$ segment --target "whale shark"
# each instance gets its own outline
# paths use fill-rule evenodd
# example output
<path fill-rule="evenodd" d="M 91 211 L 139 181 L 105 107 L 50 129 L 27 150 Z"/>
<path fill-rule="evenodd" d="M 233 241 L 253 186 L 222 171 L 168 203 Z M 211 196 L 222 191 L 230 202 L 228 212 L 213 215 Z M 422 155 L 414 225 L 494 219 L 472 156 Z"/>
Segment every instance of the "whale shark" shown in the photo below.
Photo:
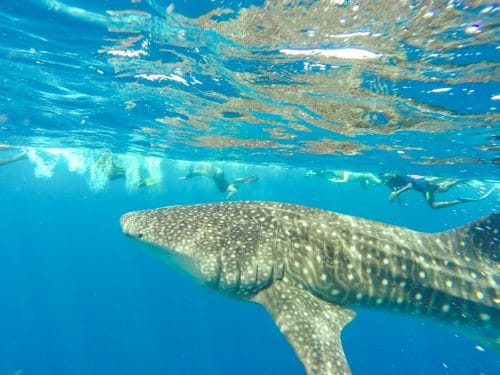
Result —
<path fill-rule="evenodd" d="M 361 307 L 384 309 L 433 318 L 469 332 L 472 338 L 499 351 L 499 281 L 500 276 L 499 253 L 500 212 L 496 212 L 461 227 L 438 233 L 427 233 L 310 207 L 283 203 L 251 201 L 241 201 L 168 207 L 126 213 L 120 219 L 122 230 L 127 235 L 149 244 L 175 259 L 203 284 L 229 295 L 261 304 L 266 308 L 294 350 L 309 375 L 351 374 L 342 346 L 341 331 L 355 316 L 355 309 Z"/>

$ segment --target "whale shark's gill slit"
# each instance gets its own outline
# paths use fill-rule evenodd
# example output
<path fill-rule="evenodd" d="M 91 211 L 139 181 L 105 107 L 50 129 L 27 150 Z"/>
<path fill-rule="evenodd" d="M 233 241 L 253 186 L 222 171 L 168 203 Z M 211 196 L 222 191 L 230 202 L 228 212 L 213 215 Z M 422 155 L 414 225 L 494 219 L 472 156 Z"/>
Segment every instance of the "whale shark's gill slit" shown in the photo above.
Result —
<path fill-rule="evenodd" d="M 255 285 L 258 286 L 259 284 L 259 267 L 258 263 L 256 263 L 255 274 Z"/>
<path fill-rule="evenodd" d="M 256 222 L 256 223 L 259 229 L 258 233 L 258 237 L 256 241 L 257 251 L 257 256 L 264 257 L 264 259 L 268 256 L 269 256 L 268 252 L 266 248 L 266 242 L 262 240 L 262 234 L 263 232 L 262 225 L 260 221 Z M 262 275 L 257 274 L 257 281 L 256 285 L 259 286 L 270 283 L 268 282 L 270 281 L 264 277 L 266 277 L 267 269 L 265 268 L 262 270 L 261 268 L 262 274 Z M 257 269 L 259 264 L 258 260 L 256 260 L 257 267 Z M 271 249 L 271 255 L 273 250 L 274 249 Z"/>
<path fill-rule="evenodd" d="M 220 249 L 216 249 L 216 265 L 217 263 L 216 269 L 217 267 L 216 273 L 216 277 L 214 283 L 215 286 L 218 290 L 220 287 L 220 283 L 222 271 L 222 265 L 221 254 L 222 250 L 219 248 Z"/>
<path fill-rule="evenodd" d="M 274 251 L 275 256 L 274 260 L 275 264 L 279 265 L 279 276 L 276 278 L 280 280 L 283 279 L 285 272 L 286 265 L 286 261 L 288 254 L 286 250 L 284 249 L 279 250 L 279 245 L 280 241 L 279 237 L 281 232 L 279 227 L 276 223 L 275 238 L 275 244 L 273 249 Z"/>
<path fill-rule="evenodd" d="M 271 261 L 271 270 L 270 275 L 269 282 L 272 283 L 274 279 L 274 270 L 276 259 L 277 261 L 275 249 L 276 249 L 276 239 L 274 239 L 274 243 L 268 243 L 268 246 L 270 246 L 269 253 L 270 253 Z M 261 239 L 259 236 L 259 241 L 261 241 Z"/>
<path fill-rule="evenodd" d="M 438 306 L 439 308 L 439 293 L 435 290 L 431 290 L 428 299 L 426 306 L 427 307 L 426 312 L 427 315 L 430 315 L 436 312 L 437 308 Z"/>
<path fill-rule="evenodd" d="M 236 286 L 235 291 L 235 293 L 239 293 L 241 290 L 241 272 L 242 266 L 240 263 L 237 270 Z"/>

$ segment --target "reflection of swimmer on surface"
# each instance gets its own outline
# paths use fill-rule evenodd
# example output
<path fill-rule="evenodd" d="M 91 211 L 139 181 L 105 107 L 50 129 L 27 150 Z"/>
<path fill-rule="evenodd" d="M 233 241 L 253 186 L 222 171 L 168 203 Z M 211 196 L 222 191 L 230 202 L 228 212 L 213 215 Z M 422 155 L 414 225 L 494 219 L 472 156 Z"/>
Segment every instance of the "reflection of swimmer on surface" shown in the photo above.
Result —
<path fill-rule="evenodd" d="M 392 191 L 389 196 L 389 200 L 393 201 L 402 193 L 410 189 L 423 193 L 427 203 L 434 209 L 447 207 L 458 204 L 468 202 L 481 200 L 486 198 L 497 189 L 494 187 L 488 191 L 488 192 L 477 198 L 466 198 L 460 197 L 451 201 L 447 201 L 435 202 L 435 192 L 445 192 L 454 186 L 464 182 L 464 180 L 456 179 L 449 179 L 439 182 L 440 178 L 438 177 L 426 177 L 415 175 L 401 175 L 394 173 L 383 173 L 379 175 L 381 179 Z"/>
<path fill-rule="evenodd" d="M 6 165 L 17 161 L 22 160 L 27 158 L 27 152 L 22 150 L 19 154 L 13 157 L 0 159 L 0 165 Z M 11 145 L 0 144 L 0 151 L 19 150 L 19 148 L 18 147 L 10 146 Z"/>
<path fill-rule="evenodd" d="M 254 182 L 258 180 L 258 176 L 254 175 L 242 178 L 238 178 L 230 182 L 226 180 L 223 170 L 210 164 L 195 164 L 190 167 L 188 172 L 186 176 L 181 177 L 178 179 L 187 179 L 199 176 L 203 176 L 208 178 L 212 180 L 216 185 L 217 189 L 221 192 L 227 192 L 226 200 L 234 195 L 239 189 L 239 185 L 244 184 L 248 184 Z"/>
<path fill-rule="evenodd" d="M 96 169 L 102 172 L 106 176 L 108 181 L 112 181 L 120 179 L 126 179 L 127 175 L 127 169 L 123 162 L 114 157 L 110 154 L 106 154 L 99 157 L 95 163 Z M 157 184 L 159 182 L 153 177 L 148 177 L 144 179 L 141 178 L 137 183 L 136 187 L 147 187 L 152 186 Z"/>

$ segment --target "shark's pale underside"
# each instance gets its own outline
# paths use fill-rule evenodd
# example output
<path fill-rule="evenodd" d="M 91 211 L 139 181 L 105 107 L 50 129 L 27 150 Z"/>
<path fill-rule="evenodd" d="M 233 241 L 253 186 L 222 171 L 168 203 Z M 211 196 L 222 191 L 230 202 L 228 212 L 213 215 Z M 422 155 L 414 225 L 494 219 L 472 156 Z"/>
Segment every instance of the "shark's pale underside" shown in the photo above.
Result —
<path fill-rule="evenodd" d="M 497 350 L 499 346 L 499 285 L 500 279 L 499 242 L 500 213 L 494 213 L 468 225 L 440 233 L 422 233 L 399 227 L 313 208 L 289 204 L 265 202 L 226 202 L 222 203 L 170 207 L 132 212 L 122 216 L 121 225 L 124 233 L 171 253 L 179 255 L 183 264 L 204 283 L 220 291 L 264 305 L 301 360 L 308 374 L 350 374 L 339 332 L 356 316 L 352 309 L 358 306 L 368 306 L 427 316 L 472 329 L 474 337 Z"/>

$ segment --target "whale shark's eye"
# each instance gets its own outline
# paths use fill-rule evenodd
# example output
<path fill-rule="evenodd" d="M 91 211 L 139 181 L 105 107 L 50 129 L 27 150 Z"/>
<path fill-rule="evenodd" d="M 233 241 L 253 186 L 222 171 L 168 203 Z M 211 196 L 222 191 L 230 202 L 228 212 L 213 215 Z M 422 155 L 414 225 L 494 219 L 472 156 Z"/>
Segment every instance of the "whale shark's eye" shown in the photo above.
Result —
<path fill-rule="evenodd" d="M 144 235 L 145 234 L 139 233 L 136 235 L 137 238 L 142 239 Z"/>

